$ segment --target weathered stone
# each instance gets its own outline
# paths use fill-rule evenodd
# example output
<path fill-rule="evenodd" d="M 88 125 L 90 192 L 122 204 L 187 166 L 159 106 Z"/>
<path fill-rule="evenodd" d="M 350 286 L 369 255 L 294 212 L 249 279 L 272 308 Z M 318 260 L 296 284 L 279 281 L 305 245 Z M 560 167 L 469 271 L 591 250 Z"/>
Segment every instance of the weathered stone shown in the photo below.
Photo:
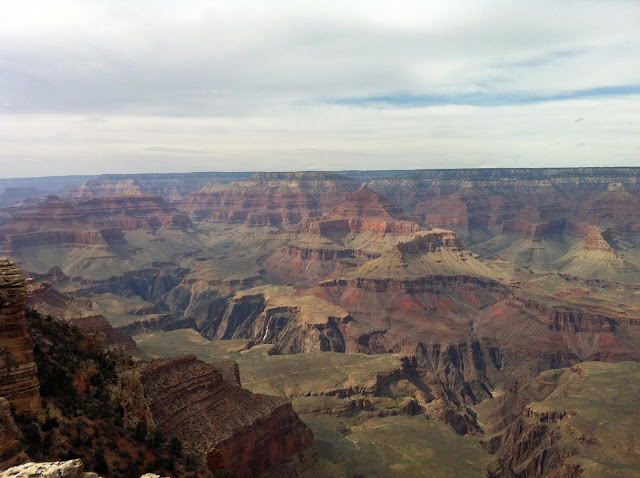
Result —
<path fill-rule="evenodd" d="M 177 435 L 183 442 L 204 450 L 211 470 L 227 469 L 235 471 L 239 478 L 254 477 L 266 472 L 277 472 L 279 476 L 289 476 L 311 465 L 318 457 L 312 433 L 293 410 L 290 402 L 283 398 L 254 394 L 226 380 L 213 366 L 199 361 L 193 355 L 174 359 L 154 361 L 146 365 L 140 377 L 146 399 L 156 424 L 167 436 Z"/>
<path fill-rule="evenodd" d="M 25 279 L 19 268 L 11 261 L 5 258 L 0 258 L 0 396 L 5 396 L 18 413 L 32 413 L 37 411 L 40 407 L 39 385 L 37 375 L 37 369 L 34 359 L 31 339 L 28 333 L 25 315 L 26 295 Z"/>
<path fill-rule="evenodd" d="M 8 467 L 16 465 L 27 460 L 27 456 L 24 452 L 21 442 L 21 435 L 12 417 L 9 402 L 4 398 L 0 396 L 0 469 L 4 469 Z"/>

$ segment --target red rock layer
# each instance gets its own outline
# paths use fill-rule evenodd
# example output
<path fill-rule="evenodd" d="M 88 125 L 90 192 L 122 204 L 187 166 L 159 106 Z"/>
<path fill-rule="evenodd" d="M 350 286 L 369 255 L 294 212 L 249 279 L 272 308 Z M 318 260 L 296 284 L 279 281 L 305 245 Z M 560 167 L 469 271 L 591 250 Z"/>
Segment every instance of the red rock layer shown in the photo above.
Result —
<path fill-rule="evenodd" d="M 372 231 L 379 234 L 390 233 L 406 234 L 418 231 L 420 227 L 415 221 L 407 220 L 404 215 L 402 209 L 393 204 L 383 196 L 372 191 L 365 184 L 357 191 L 347 195 L 343 202 L 335 206 L 331 212 L 321 219 L 313 219 L 308 222 L 307 227 L 310 232 L 316 234 L 328 234 L 332 232 L 352 232 L 357 233 L 365 231 Z"/>
<path fill-rule="evenodd" d="M 464 233 L 468 232 L 468 220 L 469 212 L 465 203 L 458 196 L 450 195 L 452 196 L 437 197 L 423 203 L 416 205 L 415 212 L 424 216 L 424 220 L 426 224 L 436 228 L 451 229 Z"/>
<path fill-rule="evenodd" d="M 0 396 L 4 396 L 19 413 L 33 413 L 40 409 L 39 383 L 37 376 L 37 369 L 34 359 L 31 339 L 28 333 L 25 315 L 26 295 L 25 279 L 19 268 L 12 262 L 5 258 L 0 258 Z"/>
<path fill-rule="evenodd" d="M 414 253 L 423 252 L 421 253 L 435 252 L 443 248 L 446 248 L 456 252 L 462 251 L 464 248 L 458 237 L 454 232 L 445 230 L 440 230 L 436 231 L 432 231 L 418 235 L 408 241 L 399 243 L 396 247 L 402 254 L 407 253 Z"/>
<path fill-rule="evenodd" d="M 613 254 L 615 253 L 613 249 L 604 236 L 600 228 L 592 225 L 581 223 L 572 224 L 571 230 L 573 233 L 583 237 L 585 241 L 584 250 L 605 252 Z"/>
<path fill-rule="evenodd" d="M 142 229 L 156 229 L 160 227 L 175 228 L 183 228 L 189 226 L 190 222 L 186 214 L 177 211 L 160 197 L 141 193 L 128 196 L 108 196 L 92 197 L 75 204 L 50 196 L 37 206 L 28 208 L 24 211 L 15 210 L 9 222 L 0 228 L 0 241 L 4 241 L 7 248 L 47 244 L 75 244 L 84 245 L 105 244 L 124 240 L 123 231 Z"/>
<path fill-rule="evenodd" d="M 258 477 L 265 472 L 281 476 L 295 476 L 296 472 L 306 468 L 316 460 L 317 454 L 312 433 L 294 412 L 290 402 L 282 398 L 253 394 L 226 380 L 213 366 L 199 361 L 193 355 L 174 359 L 150 362 L 143 370 L 140 377 L 155 423 L 167 436 L 176 435 L 186 443 L 203 448 L 206 452 L 208 465 L 212 471 L 223 469 L 236 471 L 238 478 Z"/>
<path fill-rule="evenodd" d="M 245 222 L 250 225 L 268 225 L 279 226 L 289 224 L 296 224 L 310 217 L 317 217 L 337 204 L 348 191 L 353 191 L 357 186 L 356 182 L 331 173 L 267 173 L 255 175 L 252 179 L 226 184 L 211 183 L 176 204 L 179 209 L 187 212 L 196 221 L 204 220 L 237 223 Z"/>
<path fill-rule="evenodd" d="M 476 232 L 497 234 L 504 221 L 512 221 L 533 225 L 559 220 L 586 222 L 602 228 L 616 227 L 621 232 L 640 232 L 640 168 L 577 168 L 573 169 L 540 169 L 432 170 L 412 171 L 401 177 L 371 180 L 370 188 L 384 194 L 392 201 L 412 213 L 423 215 L 427 224 L 436 227 L 451 228 L 464 235 Z"/>

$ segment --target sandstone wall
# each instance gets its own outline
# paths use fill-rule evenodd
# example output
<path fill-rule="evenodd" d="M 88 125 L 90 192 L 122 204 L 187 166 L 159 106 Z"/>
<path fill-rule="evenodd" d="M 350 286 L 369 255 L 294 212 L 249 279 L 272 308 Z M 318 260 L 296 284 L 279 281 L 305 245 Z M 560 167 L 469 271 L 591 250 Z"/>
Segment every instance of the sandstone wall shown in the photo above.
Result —
<path fill-rule="evenodd" d="M 25 315 L 26 295 L 26 288 L 24 276 L 18 267 L 11 261 L 5 258 L 0 258 L 0 396 L 4 396 L 15 408 L 17 413 L 32 413 L 37 411 L 40 407 L 39 385 L 37 375 L 37 369 L 34 359 L 31 339 L 28 333 Z"/>
<path fill-rule="evenodd" d="M 223 469 L 235 471 L 239 478 L 257 477 L 266 472 L 278 472 L 279 476 L 292 476 L 314 462 L 317 456 L 313 435 L 293 410 L 290 402 L 283 398 L 254 394 L 240 387 L 233 381 L 227 381 L 213 366 L 199 361 L 193 355 L 174 359 L 155 361 L 147 364 L 139 377 L 155 423 L 167 436 L 176 435 L 188 445 L 205 449 L 209 466 L 212 471 Z"/>

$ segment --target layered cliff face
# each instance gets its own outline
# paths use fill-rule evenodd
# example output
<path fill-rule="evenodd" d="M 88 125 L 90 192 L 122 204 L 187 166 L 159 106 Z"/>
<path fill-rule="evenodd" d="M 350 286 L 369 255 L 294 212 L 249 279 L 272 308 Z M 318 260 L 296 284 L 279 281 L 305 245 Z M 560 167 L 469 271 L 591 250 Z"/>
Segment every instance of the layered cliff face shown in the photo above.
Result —
<path fill-rule="evenodd" d="M 235 471 L 241 478 L 259 476 L 270 473 L 274 476 L 294 476 L 312 464 L 317 457 L 313 436 L 310 430 L 300 421 L 287 400 L 275 397 L 253 394 L 228 381 L 212 366 L 199 361 L 192 355 L 175 359 L 151 362 L 143 369 L 140 379 L 156 425 L 167 435 L 176 435 L 185 442 L 205 450 L 208 465 L 212 471 L 224 469 Z"/>
<path fill-rule="evenodd" d="M 96 196 L 140 196 L 145 195 L 145 192 L 136 181 L 132 179 L 128 179 L 117 181 L 94 179 L 96 180 L 88 180 L 84 185 L 71 189 L 64 194 L 65 198 L 78 201 Z"/>
<path fill-rule="evenodd" d="M 154 226 L 159 213 L 146 194 L 130 194 L 139 214 L 118 205 L 128 186 L 118 178 L 97 185 L 90 197 L 65 201 L 49 197 L 48 211 L 25 205 L 21 218 L 31 214 L 39 221 L 3 223 L 2 231 L 22 226 L 15 256 L 27 270 L 42 273 L 58 264 L 71 279 L 50 277 L 54 285 L 33 290 L 50 301 L 50 312 L 83 308 L 82 300 L 94 302 L 82 315 L 102 314 L 131 334 L 194 327 L 202 350 L 223 350 L 225 354 L 247 357 L 263 346 L 283 359 L 301 360 L 293 355 L 310 352 L 386 354 L 404 354 L 413 366 L 411 373 L 401 377 L 414 385 L 380 382 L 378 392 L 369 386 L 334 388 L 354 403 L 333 403 L 323 393 L 309 408 L 350 415 L 350 430 L 362 438 L 361 415 L 389 418 L 394 410 L 406 417 L 419 413 L 451 424 L 460 433 L 477 433 L 485 422 L 467 411 L 467 407 L 516 386 L 517 380 L 551 368 L 570 366 L 584 360 L 622 361 L 640 359 L 640 296 L 636 285 L 640 276 L 640 236 L 637 227 L 638 169 L 598 170 L 514 170 L 422 171 L 391 175 L 358 173 L 359 180 L 370 180 L 365 188 L 334 174 L 264 174 L 231 183 L 223 179 L 177 202 L 182 216 L 194 219 L 187 229 Z M 515 455 L 522 456 L 543 433 L 535 426 L 510 434 Z M 171 349 L 193 346 L 195 331 L 172 336 Z M 157 190 L 168 194 L 171 181 L 158 179 Z M 15 209 L 0 211 L 0 222 L 17 215 Z M 95 209 L 89 226 L 79 208 Z M 136 180 L 137 185 L 151 192 L 152 179 Z M 64 300 L 54 288 L 71 292 L 75 300 Z M 422 223 L 427 227 L 445 226 L 449 229 L 419 230 Z M 340 443 L 353 447 L 344 433 Z"/>
<path fill-rule="evenodd" d="M 31 339 L 28 333 L 25 315 L 26 295 L 25 279 L 20 270 L 14 263 L 5 258 L 0 258 L 0 395 L 6 398 L 19 414 L 34 413 L 39 410 L 40 406 L 39 386 Z"/>
<path fill-rule="evenodd" d="M 392 201 L 412 213 L 423 215 L 427 224 L 434 226 L 455 229 L 468 243 L 482 242 L 500 233 L 503 221 L 516 221 L 512 226 L 524 231 L 530 226 L 557 220 L 576 220 L 604 228 L 616 225 L 627 231 L 638 231 L 638 209 L 639 191 L 637 185 L 640 172 L 637 168 L 575 168 L 571 169 L 512 169 L 413 171 L 403 176 L 389 179 L 374 179 L 368 184 L 373 190 L 384 194 Z"/>
<path fill-rule="evenodd" d="M 235 223 L 244 223 L 257 226 L 264 225 L 279 226 L 298 223 L 307 218 L 318 216 L 332 207 L 348 192 L 357 188 L 358 184 L 353 180 L 331 173 L 269 173 L 257 174 L 249 180 L 237 181 L 231 184 L 211 183 L 177 203 L 179 209 L 188 213 L 196 221 L 217 221 Z"/>
<path fill-rule="evenodd" d="M 339 232 L 358 233 L 365 231 L 372 231 L 380 234 L 387 233 L 406 234 L 414 232 L 420 229 L 419 225 L 414 221 L 407 220 L 401 208 L 387 200 L 384 196 L 372 191 L 364 184 L 356 192 L 348 194 L 343 202 L 335 206 L 329 214 L 322 218 L 310 221 L 307 227 L 311 233 L 323 235 Z"/>
<path fill-rule="evenodd" d="M 488 369 L 495 371 L 496 366 L 490 358 L 491 346 L 482 342 L 473 333 L 473 321 L 481 310 L 502 300 L 510 293 L 510 287 L 504 284 L 511 280 L 508 271 L 482 260 L 463 248 L 456 234 L 450 231 L 437 230 L 417 233 L 408 240 L 400 242 L 380 257 L 346 273 L 344 277 L 324 281 L 312 289 L 314 294 L 339 306 L 350 314 L 352 320 L 343 322 L 340 327 L 348 352 L 384 353 L 389 352 L 402 353 L 417 357 L 418 363 L 427 380 L 443 384 L 457 400 L 473 402 L 488 396 Z"/>
<path fill-rule="evenodd" d="M 4 397 L 0 397 L 0 470 L 2 470 L 27 460 L 27 456 L 24 452 L 22 441 L 22 435 L 15 423 L 11 411 L 11 405 Z"/>
<path fill-rule="evenodd" d="M 516 476 L 520 477 L 551 476 L 555 477 L 568 476 L 596 477 L 601 476 L 636 476 L 640 470 L 640 460 L 635 449 L 638 438 L 637 410 L 639 405 L 636 379 L 640 370 L 637 363 L 627 362 L 616 364 L 585 362 L 570 368 L 546 371 L 529 383 L 521 382 L 502 396 L 476 407 L 486 425 L 485 446 L 499 457 L 501 465 L 494 470 L 494 476 Z"/>
<path fill-rule="evenodd" d="M 188 217 L 167 204 L 161 197 L 153 196 L 136 189 L 124 195 L 92 196 L 74 204 L 51 195 L 41 203 L 23 212 L 16 211 L 10 221 L 0 228 L 0 241 L 4 242 L 4 249 L 11 250 L 27 246 L 53 244 L 96 245 L 106 246 L 112 243 L 122 242 L 124 238 L 123 231 L 130 231 L 140 229 L 154 230 L 161 227 L 170 228 L 184 228 L 190 225 Z"/>

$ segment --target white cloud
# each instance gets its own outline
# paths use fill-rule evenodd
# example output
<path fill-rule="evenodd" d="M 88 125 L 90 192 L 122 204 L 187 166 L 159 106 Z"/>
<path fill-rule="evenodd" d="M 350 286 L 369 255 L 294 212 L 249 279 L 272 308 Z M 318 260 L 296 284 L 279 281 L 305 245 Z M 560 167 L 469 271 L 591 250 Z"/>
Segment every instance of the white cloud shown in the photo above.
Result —
<path fill-rule="evenodd" d="M 262 115 L 227 117 L 107 116 L 105 121 L 89 121 L 73 115 L 18 115 L 0 117 L 0 128 L 6 135 L 5 146 L 7 156 L 14 159 L 3 164 L 2 176 L 85 174 L 128 172 L 218 170 L 383 169 L 462 167 L 482 167 L 488 164 L 503 167 L 605 166 L 640 164 L 640 152 L 637 148 L 640 135 L 640 95 L 623 99 L 579 100 L 488 108 L 468 106 L 439 106 L 419 108 L 351 108 L 343 106 L 313 105 L 284 112 L 276 116 Z M 585 118 L 576 124 L 575 118 Z"/>
<path fill-rule="evenodd" d="M 521 1 L 493 0 L 458 2 L 388 1 L 315 2 L 239 0 L 231 2 L 214 0 L 164 1 L 62 0 L 54 2 L 25 0 L 4 5 L 0 17 L 0 121 L 6 132 L 0 150 L 0 176 L 32 174 L 32 161 L 48 158 L 57 171 L 68 171 L 78 157 L 77 171 L 88 165 L 79 158 L 93 157 L 94 170 L 153 170 L 167 154 L 166 169 L 203 169 L 203 159 L 185 151 L 212 151 L 212 156 L 244 158 L 233 164 L 242 169 L 284 169 L 279 161 L 297 170 L 310 164 L 335 165 L 358 153 L 363 166 L 382 167 L 397 152 L 407 158 L 407 168 L 424 163 L 423 155 L 441 155 L 469 165 L 495 164 L 507 152 L 520 155 L 523 165 L 535 166 L 545 157 L 553 166 L 591 160 L 607 164 L 618 149 L 637 151 L 637 142 L 620 123 L 621 114 L 638 124 L 636 97 L 594 99 L 584 102 L 558 102 L 483 108 L 443 107 L 389 110 L 324 104 L 327 99 L 405 94 L 452 98 L 470 95 L 505 98 L 548 97 L 593 89 L 637 85 L 640 74 L 640 7 L 637 1 Z M 573 146 L 565 151 L 540 147 L 545 134 Z M 574 138 L 575 119 L 584 116 L 590 138 Z M 566 123 L 548 115 L 562 115 L 573 108 L 579 108 Z M 87 117 L 108 119 L 108 124 L 69 121 Z M 609 123 L 592 122 L 591 108 Z M 166 130 L 168 134 L 153 133 L 144 125 Z M 170 163 L 172 154 L 183 159 L 180 165 Z M 577 154 L 575 144 L 584 143 Z"/>

